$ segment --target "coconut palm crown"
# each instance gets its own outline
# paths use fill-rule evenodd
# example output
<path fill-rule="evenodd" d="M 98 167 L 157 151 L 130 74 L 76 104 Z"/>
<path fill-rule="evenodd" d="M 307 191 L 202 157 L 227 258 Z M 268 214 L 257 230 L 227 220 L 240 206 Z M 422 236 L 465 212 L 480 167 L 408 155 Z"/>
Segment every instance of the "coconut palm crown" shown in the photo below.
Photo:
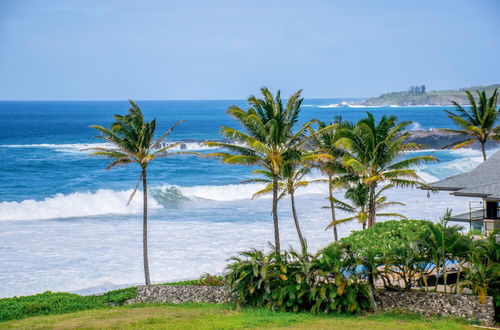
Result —
<path fill-rule="evenodd" d="M 206 142 L 208 146 L 221 148 L 221 151 L 207 154 L 207 156 L 221 159 L 225 164 L 235 164 L 257 166 L 261 168 L 253 172 L 257 174 L 270 173 L 273 186 L 272 211 L 274 230 L 275 249 L 279 254 L 280 248 L 279 223 L 277 210 L 278 200 L 278 181 L 284 163 L 299 156 L 298 148 L 303 142 L 306 129 L 312 122 L 305 123 L 298 131 L 294 130 L 299 116 L 302 99 L 300 89 L 290 96 L 285 105 L 282 100 L 279 89 L 275 96 L 265 87 L 261 89 L 262 99 L 252 95 L 248 99 L 249 108 L 245 110 L 233 105 L 226 112 L 242 126 L 241 130 L 225 126 L 221 127 L 221 133 L 229 142 Z"/>
<path fill-rule="evenodd" d="M 138 182 L 130 197 L 129 202 L 131 201 L 142 179 L 143 187 L 143 252 L 145 281 L 146 285 L 151 285 L 149 270 L 147 235 L 147 221 L 148 217 L 147 206 L 147 168 L 150 163 L 157 158 L 187 152 L 171 151 L 171 149 L 179 145 L 179 143 L 170 144 L 165 146 L 163 143 L 176 126 L 182 123 L 182 121 L 178 122 L 157 139 L 154 138 L 156 127 L 156 119 L 149 122 L 145 121 L 140 107 L 133 101 L 129 99 L 130 107 L 127 115 L 114 115 L 115 122 L 112 123 L 109 129 L 99 125 L 92 125 L 91 127 L 97 129 L 101 134 L 96 137 L 106 141 L 111 147 L 99 147 L 88 149 L 94 151 L 89 155 L 103 157 L 111 161 L 106 168 L 107 170 L 119 165 L 124 165 L 135 163 L 139 165 L 141 169 L 141 174 Z"/>
<path fill-rule="evenodd" d="M 362 183 L 358 183 L 357 185 L 346 190 L 345 194 L 346 202 L 336 199 L 333 202 L 337 208 L 350 214 L 348 217 L 336 220 L 330 223 L 327 228 L 331 227 L 335 225 L 356 220 L 365 228 L 368 219 L 369 201 L 369 187 Z M 406 216 L 398 213 L 381 213 L 378 211 L 393 205 L 405 205 L 403 202 L 388 201 L 387 197 L 380 195 L 386 190 L 392 188 L 392 185 L 386 185 L 377 191 L 375 195 L 375 208 L 377 217 L 393 217 L 406 219 Z"/>
<path fill-rule="evenodd" d="M 477 102 L 470 91 L 465 91 L 470 103 L 470 108 L 465 108 L 454 101 L 451 102 L 455 105 L 455 112 L 444 110 L 448 113 L 448 117 L 452 119 L 459 129 L 441 129 L 444 131 L 456 133 L 464 137 L 464 139 L 447 146 L 455 149 L 469 146 L 476 141 L 480 143 L 483 159 L 486 160 L 485 144 L 489 139 L 500 141 L 500 126 L 497 125 L 499 114 L 497 107 L 498 97 L 498 89 L 495 89 L 492 95 L 488 98 L 485 91 L 476 91 L 478 99 Z"/>
<path fill-rule="evenodd" d="M 406 121 L 398 123 L 395 116 L 382 116 L 378 122 L 371 113 L 367 113 L 367 117 L 358 121 L 356 125 L 343 127 L 337 130 L 338 138 L 336 145 L 345 149 L 346 153 L 343 157 L 343 164 L 359 177 L 361 182 L 369 187 L 368 217 L 367 222 L 369 228 L 375 224 L 376 212 L 376 202 L 377 186 L 382 183 L 391 185 L 395 187 L 427 187 L 415 170 L 417 166 L 438 160 L 433 156 L 416 156 L 404 157 L 406 152 L 421 149 L 422 145 L 407 142 L 409 134 L 405 129 L 412 122 Z"/>

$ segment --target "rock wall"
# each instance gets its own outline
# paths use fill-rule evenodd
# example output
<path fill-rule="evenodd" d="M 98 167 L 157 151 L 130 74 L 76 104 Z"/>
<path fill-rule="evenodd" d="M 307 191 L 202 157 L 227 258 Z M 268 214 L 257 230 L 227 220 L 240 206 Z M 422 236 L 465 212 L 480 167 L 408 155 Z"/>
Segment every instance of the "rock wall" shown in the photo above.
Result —
<path fill-rule="evenodd" d="M 480 304 L 477 296 L 456 294 L 431 293 L 427 292 L 378 292 L 375 297 L 379 310 L 399 310 L 419 313 L 429 316 L 451 316 L 465 318 L 469 320 L 479 321 L 487 325 L 493 325 L 495 312 L 492 297 L 487 297 L 486 304 Z"/>
<path fill-rule="evenodd" d="M 479 321 L 486 325 L 493 325 L 495 313 L 493 301 L 493 297 L 487 297 L 485 304 L 480 304 L 477 296 L 467 295 L 420 292 L 387 292 L 377 292 L 375 298 L 379 310 L 387 311 L 396 310 L 419 313 L 429 316 L 451 316 L 465 318 L 469 320 Z M 137 298 L 127 302 L 128 304 L 139 303 L 178 303 L 197 302 L 220 303 L 228 302 L 230 299 L 225 288 L 221 286 L 182 286 L 160 285 L 152 285 L 150 286 L 137 286 Z"/>
<path fill-rule="evenodd" d="M 146 286 L 137 286 L 137 297 L 128 302 L 129 304 L 136 303 L 176 303 L 197 302 L 220 303 L 228 301 L 228 297 L 225 288 L 221 286 L 187 286 L 165 285 L 156 285 Z"/>

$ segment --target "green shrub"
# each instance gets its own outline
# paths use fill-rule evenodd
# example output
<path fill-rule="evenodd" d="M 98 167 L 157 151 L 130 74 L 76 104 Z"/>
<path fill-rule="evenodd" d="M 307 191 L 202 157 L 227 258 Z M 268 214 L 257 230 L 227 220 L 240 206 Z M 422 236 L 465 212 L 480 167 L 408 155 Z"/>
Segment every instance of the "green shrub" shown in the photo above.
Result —
<path fill-rule="evenodd" d="M 217 275 L 212 275 L 208 273 L 204 273 L 206 274 L 201 275 L 199 279 L 181 281 L 164 283 L 160 284 L 162 285 L 194 285 L 215 286 L 223 286 L 224 284 L 224 280 L 223 276 Z"/>
<path fill-rule="evenodd" d="M 354 231 L 348 236 L 340 240 L 349 245 L 353 251 L 362 256 L 367 254 L 376 252 L 381 253 L 389 250 L 403 247 L 409 242 L 418 240 L 421 235 L 426 231 L 427 224 L 432 222 L 423 220 L 394 220 L 376 223 L 373 227 L 360 231 Z"/>
<path fill-rule="evenodd" d="M 331 246 L 322 251 L 317 255 L 300 254 L 294 251 L 286 251 L 278 255 L 274 252 L 267 254 L 262 251 L 256 250 L 242 252 L 239 257 L 232 257 L 232 262 L 228 265 L 225 280 L 231 291 L 235 294 L 238 304 L 255 307 L 260 306 L 273 310 L 286 311 L 310 311 L 314 313 L 321 312 L 349 312 L 353 313 L 369 309 L 371 305 L 368 285 L 361 283 L 355 275 L 355 265 L 350 264 L 348 258 L 342 258 L 343 251 L 336 246 Z"/>
<path fill-rule="evenodd" d="M 0 321 L 23 318 L 31 316 L 40 315 L 56 314 L 67 313 L 81 310 L 107 307 L 106 300 L 104 296 L 81 296 L 76 294 L 47 292 L 31 296 L 7 298 L 0 299 Z"/>
<path fill-rule="evenodd" d="M 108 303 L 112 303 L 121 305 L 127 300 L 135 298 L 137 294 L 137 287 L 133 286 L 135 287 L 131 287 L 120 289 L 110 291 L 105 294 L 106 299 Z"/>

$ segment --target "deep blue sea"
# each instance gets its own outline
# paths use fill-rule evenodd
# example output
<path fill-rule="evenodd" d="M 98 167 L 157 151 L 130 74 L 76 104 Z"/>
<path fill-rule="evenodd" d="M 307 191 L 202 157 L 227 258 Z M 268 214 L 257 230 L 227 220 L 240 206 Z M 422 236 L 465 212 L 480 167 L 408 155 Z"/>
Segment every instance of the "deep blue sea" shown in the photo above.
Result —
<path fill-rule="evenodd" d="M 125 114 L 129 105 L 126 101 L 48 102 L 0 102 L 0 284 L 0 296 L 25 295 L 47 290 L 91 293 L 142 282 L 141 219 L 141 203 L 138 197 L 127 207 L 127 200 L 139 176 L 138 168 L 133 166 L 104 170 L 106 162 L 89 156 L 84 149 L 104 143 L 95 138 L 96 132 L 88 126 L 96 123 L 107 127 L 112 121 L 112 114 Z M 196 277 L 205 272 L 222 273 L 227 258 L 239 251 L 252 247 L 265 248 L 272 237 L 269 198 L 252 199 L 252 194 L 259 188 L 259 184 L 243 184 L 239 183 L 252 177 L 249 168 L 224 165 L 216 161 L 193 156 L 179 156 L 155 161 L 150 167 L 151 222 L 150 229 L 151 272 L 153 281 L 158 282 Z M 235 122 L 224 113 L 230 104 L 245 107 L 245 100 L 219 100 L 215 101 L 138 101 L 147 119 L 156 118 L 158 133 L 162 132 L 181 119 L 186 121 L 171 134 L 171 142 L 183 141 L 188 150 L 205 152 L 202 141 L 222 139 L 218 132 L 222 125 L 235 126 Z M 411 130 L 451 127 L 442 107 L 333 108 L 328 105 L 349 99 L 309 99 L 304 101 L 301 114 L 301 123 L 313 118 L 329 122 L 339 115 L 348 120 L 357 120 L 370 110 L 376 117 L 395 114 L 399 119 L 412 121 Z M 326 204 L 326 186 L 313 185 L 298 193 L 298 208 L 305 235 L 312 249 L 320 248 L 332 240 L 332 233 L 324 230 L 328 222 L 328 211 L 320 208 Z M 394 190 L 388 193 L 390 198 L 405 202 L 407 206 L 397 206 L 393 210 L 414 218 L 437 219 L 449 206 L 458 212 L 466 209 L 468 200 L 454 198 L 442 193 L 426 198 L 425 192 L 417 190 Z M 428 150 L 422 152 L 435 154 L 442 162 L 419 169 L 423 178 L 430 181 L 469 170 L 481 161 L 479 153 L 472 150 L 452 151 Z M 282 238 L 285 246 L 298 246 L 290 215 L 289 201 L 285 199 L 280 204 Z M 341 226 L 340 233 L 345 236 L 360 225 L 354 223 Z"/>

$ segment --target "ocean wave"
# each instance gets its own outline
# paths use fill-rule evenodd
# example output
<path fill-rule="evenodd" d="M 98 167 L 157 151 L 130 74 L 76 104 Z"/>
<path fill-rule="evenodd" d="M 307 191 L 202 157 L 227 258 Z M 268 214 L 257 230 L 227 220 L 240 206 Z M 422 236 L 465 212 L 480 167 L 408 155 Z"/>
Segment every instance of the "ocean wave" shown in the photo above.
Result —
<path fill-rule="evenodd" d="M 126 205 L 132 190 L 117 191 L 106 189 L 102 189 L 94 192 L 78 192 L 67 194 L 59 194 L 40 200 L 26 200 L 19 202 L 0 202 L 0 220 L 34 220 L 94 216 L 109 214 L 139 214 L 142 210 L 142 203 L 138 193 L 129 206 Z M 228 202 L 248 199 L 252 199 L 255 192 L 263 189 L 265 185 L 261 183 L 183 186 L 168 184 L 158 185 L 150 187 L 150 208 L 155 209 L 179 207 L 184 203 L 195 203 L 199 200 L 208 200 L 220 202 Z M 475 150 L 458 150 L 449 152 L 460 153 L 463 157 L 449 161 L 423 166 L 417 172 L 424 181 L 428 183 L 437 181 L 446 177 L 472 170 L 482 162 L 482 158 L 479 152 Z M 320 194 L 327 196 L 327 186 L 323 183 L 312 183 L 305 187 L 297 190 L 297 196 Z M 314 180 L 321 178 L 320 173 L 313 172 L 305 179 Z M 272 195 L 265 195 L 258 198 L 270 198 Z"/>
<path fill-rule="evenodd" d="M 128 200 L 133 190 L 121 191 L 115 191 L 106 189 L 102 189 L 95 192 L 77 192 L 65 195 L 60 193 L 42 200 L 26 200 L 19 202 L 0 202 L 0 220 L 36 220 L 79 217 L 112 214 L 136 214 L 142 212 L 142 199 L 136 196 L 127 207 Z M 161 205 L 152 198 L 148 206 L 152 209 L 161 208 Z"/>
<path fill-rule="evenodd" d="M 142 212 L 142 200 L 139 196 L 143 193 L 139 191 L 128 207 L 127 202 L 133 190 L 115 191 L 107 189 L 102 189 L 95 192 L 78 192 L 67 194 L 59 194 L 39 200 L 26 200 L 19 202 L 0 202 L 0 221 L 37 220 L 94 216 L 110 214 L 138 214 Z M 248 183 L 246 184 L 213 185 L 185 187 L 167 184 L 150 188 L 150 197 L 149 208 L 154 209 L 177 207 L 187 202 L 196 202 L 196 200 L 209 200 L 221 202 L 228 202 L 253 198 L 254 193 L 265 187 L 261 183 Z M 298 190 L 297 195 L 303 195 L 328 192 L 325 184 L 312 184 L 305 188 Z M 270 198 L 270 195 L 266 195 L 261 198 Z"/>
<path fill-rule="evenodd" d="M 477 157 L 465 157 L 445 162 L 424 166 L 420 168 L 419 173 L 426 173 L 421 176 L 426 182 L 434 182 L 447 177 L 471 171 L 473 169 L 483 162 L 482 156 Z M 430 177 L 434 177 L 434 180 L 429 180 Z"/>
<path fill-rule="evenodd" d="M 72 144 L 12 144 L 0 145 L 0 148 L 43 148 L 52 149 L 53 151 L 67 153 L 78 153 L 85 152 L 90 153 L 92 148 L 112 147 L 107 143 L 74 143 Z M 205 141 L 174 141 L 164 144 L 164 146 L 171 144 L 179 143 L 179 145 L 171 149 L 175 151 L 186 150 L 193 151 L 208 150 L 215 149 L 214 147 L 210 147 L 205 145 Z"/>

